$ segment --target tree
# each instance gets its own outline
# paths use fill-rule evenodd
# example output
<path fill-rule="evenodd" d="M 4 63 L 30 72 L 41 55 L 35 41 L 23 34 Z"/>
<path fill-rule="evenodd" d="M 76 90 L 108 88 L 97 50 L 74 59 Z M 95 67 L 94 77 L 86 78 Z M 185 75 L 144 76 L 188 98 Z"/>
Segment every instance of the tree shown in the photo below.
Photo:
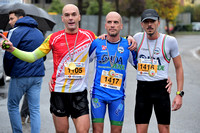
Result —
<path fill-rule="evenodd" d="M 86 13 L 87 15 L 98 15 L 99 14 L 99 7 L 100 5 L 102 6 L 102 15 L 106 15 L 107 13 L 115 9 L 113 8 L 113 6 L 111 2 L 108 2 L 104 0 L 101 0 L 99 1 L 99 0 L 91 0 L 89 1 L 89 7 L 87 8 Z M 100 4 L 99 6 L 99 3 L 102 3 L 102 5 Z"/>
<path fill-rule="evenodd" d="M 82 6 L 83 4 L 83 0 L 78 0 L 78 6 L 81 16 L 82 14 L 82 10 L 83 10 Z M 81 27 L 81 22 L 79 22 L 79 27 Z"/>
<path fill-rule="evenodd" d="M 128 34 L 130 34 L 130 27 L 131 23 L 130 22 L 130 17 L 132 16 L 136 16 L 134 17 L 140 16 L 143 11 L 144 11 L 145 5 L 145 0 L 122 0 L 124 1 L 120 1 L 120 6 L 121 4 L 120 8 L 120 12 L 122 16 L 127 16 L 129 18 L 128 21 Z"/>
<path fill-rule="evenodd" d="M 102 15 L 106 15 L 108 12 L 112 11 L 113 8 L 111 3 L 109 2 L 104 1 L 106 0 L 90 0 L 89 3 L 89 7 L 87 9 L 87 13 L 85 14 L 90 15 L 98 15 L 98 31 L 97 35 L 100 35 L 101 33 L 101 19 L 102 21 L 101 17 Z"/>
<path fill-rule="evenodd" d="M 103 5 L 102 7 L 103 3 L 103 0 L 98 0 L 99 7 L 98 20 L 98 33 L 96 34 L 100 35 L 101 33 L 101 22 L 102 18 L 101 20 L 102 13 L 102 11 Z"/>
<path fill-rule="evenodd" d="M 177 16 L 179 12 L 179 7 L 178 0 L 157 0 L 156 2 L 153 0 L 148 0 L 145 2 L 147 2 L 146 4 L 146 8 L 152 8 L 156 10 L 161 18 L 164 18 L 166 22 L 167 32 L 169 34 L 170 34 L 169 27 L 169 22 L 173 22 Z"/>
<path fill-rule="evenodd" d="M 81 14 L 82 14 L 82 10 L 83 10 L 82 6 L 83 4 L 83 0 L 78 0 L 78 6 L 80 13 Z"/>
<path fill-rule="evenodd" d="M 191 15 L 191 20 L 193 23 L 194 19 L 194 7 L 190 6 L 192 5 L 187 5 L 185 6 L 181 6 L 179 11 L 181 12 L 179 13 L 190 13 Z"/>
<path fill-rule="evenodd" d="M 51 4 L 49 10 L 48 8 L 48 12 L 55 12 L 59 14 L 62 14 L 62 9 L 64 6 L 64 4 L 59 0 L 53 0 Z"/>
<path fill-rule="evenodd" d="M 120 13 L 119 6 L 119 0 L 115 0 L 116 12 Z"/>
<path fill-rule="evenodd" d="M 196 5 L 194 8 L 193 21 L 200 22 L 200 5 Z"/>
<path fill-rule="evenodd" d="M 145 0 L 122 0 L 124 1 L 120 1 L 120 6 L 121 4 L 120 8 L 120 12 L 122 15 L 123 16 L 128 16 L 126 17 L 135 16 L 140 16 L 143 11 L 144 11 L 145 5 Z"/>

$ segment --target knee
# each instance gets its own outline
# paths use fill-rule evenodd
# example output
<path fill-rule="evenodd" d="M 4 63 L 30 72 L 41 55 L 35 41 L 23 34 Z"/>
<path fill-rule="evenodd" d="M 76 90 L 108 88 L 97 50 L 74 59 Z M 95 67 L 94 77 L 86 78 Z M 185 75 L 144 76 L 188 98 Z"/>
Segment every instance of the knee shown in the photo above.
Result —
<path fill-rule="evenodd" d="M 69 127 L 64 127 L 66 128 L 62 128 L 56 129 L 56 133 L 68 133 Z"/>
<path fill-rule="evenodd" d="M 8 111 L 11 111 L 17 109 L 15 108 L 19 108 L 19 105 L 11 100 L 8 99 L 7 106 Z"/>
<path fill-rule="evenodd" d="M 158 125 L 159 129 L 159 133 L 169 133 L 170 131 L 170 126 L 168 125 L 162 125 L 160 124 Z"/>
<path fill-rule="evenodd" d="M 76 132 L 79 133 L 89 133 L 89 126 L 85 127 L 76 129 Z"/>

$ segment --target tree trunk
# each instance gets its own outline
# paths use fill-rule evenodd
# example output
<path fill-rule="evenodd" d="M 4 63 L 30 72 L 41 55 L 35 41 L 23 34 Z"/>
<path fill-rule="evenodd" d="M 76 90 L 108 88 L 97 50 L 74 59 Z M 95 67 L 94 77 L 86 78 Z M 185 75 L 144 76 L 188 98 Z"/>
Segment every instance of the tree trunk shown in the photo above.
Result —
<path fill-rule="evenodd" d="M 169 25 L 169 21 L 166 17 L 166 31 L 169 36 L 170 34 Z"/>
<path fill-rule="evenodd" d="M 115 0 L 116 10 L 116 12 L 120 13 L 119 8 L 119 0 Z"/>
<path fill-rule="evenodd" d="M 82 14 L 82 8 L 83 0 L 78 0 L 78 6 L 81 16 Z M 79 26 L 81 29 L 81 22 L 79 22 Z"/>
<path fill-rule="evenodd" d="M 99 9 L 98 20 L 98 31 L 97 35 L 100 35 L 101 33 L 101 22 L 102 18 L 101 20 L 102 12 L 102 10 L 103 0 L 98 0 L 99 5 Z"/>
<path fill-rule="evenodd" d="M 129 16 L 128 19 L 128 35 L 130 35 L 130 28 L 131 24 L 130 19 L 131 21 L 131 16 Z"/>

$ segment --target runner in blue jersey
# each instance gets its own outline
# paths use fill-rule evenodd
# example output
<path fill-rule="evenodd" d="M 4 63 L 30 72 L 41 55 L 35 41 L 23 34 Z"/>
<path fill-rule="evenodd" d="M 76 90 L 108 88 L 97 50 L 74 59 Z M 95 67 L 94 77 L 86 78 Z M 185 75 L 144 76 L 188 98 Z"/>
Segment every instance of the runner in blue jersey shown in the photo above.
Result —
<path fill-rule="evenodd" d="M 89 54 L 90 56 L 90 63 L 94 59 L 95 70 L 94 75 L 94 81 L 91 92 L 91 112 L 93 127 L 93 132 L 103 133 L 104 118 L 106 111 L 106 107 L 108 104 L 108 109 L 111 126 L 111 132 L 115 132 L 117 133 L 122 131 L 122 128 L 124 116 L 124 99 L 125 95 L 126 75 L 126 70 L 128 61 L 135 67 L 137 62 L 136 59 L 136 55 L 135 51 L 131 51 L 128 49 L 129 45 L 127 40 L 121 37 L 120 36 L 120 31 L 123 27 L 122 20 L 121 16 L 116 12 L 111 12 L 106 16 L 106 20 L 105 27 L 108 34 L 105 40 L 98 39 L 94 40 L 90 48 Z"/>

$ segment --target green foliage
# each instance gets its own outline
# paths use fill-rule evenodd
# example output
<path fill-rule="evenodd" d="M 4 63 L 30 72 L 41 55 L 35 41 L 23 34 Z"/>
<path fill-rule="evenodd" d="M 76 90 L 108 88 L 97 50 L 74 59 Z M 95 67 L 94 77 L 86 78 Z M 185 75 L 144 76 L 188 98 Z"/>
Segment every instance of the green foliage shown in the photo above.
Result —
<path fill-rule="evenodd" d="M 178 25 L 174 27 L 174 30 L 177 31 L 192 31 L 192 24 L 188 25 Z"/>
<path fill-rule="evenodd" d="M 180 9 L 180 13 L 191 13 L 191 21 L 193 21 L 194 8 L 190 5 L 186 5 L 188 6 L 182 6 Z"/>
<path fill-rule="evenodd" d="M 191 13 L 191 21 L 194 22 L 199 22 L 200 20 L 200 5 L 196 5 L 192 6 L 193 5 L 188 5 L 183 7 L 182 7 L 180 11 L 182 13 Z"/>
<path fill-rule="evenodd" d="M 198 5 L 194 7 L 193 21 L 200 22 L 200 5 Z"/>
<path fill-rule="evenodd" d="M 87 9 L 86 14 L 89 15 L 98 15 L 99 11 L 99 7 L 98 2 L 97 0 L 90 0 L 89 3 L 89 7 Z M 105 15 L 109 12 L 114 10 L 113 6 L 112 6 L 111 2 L 106 2 L 108 1 L 103 0 L 103 11 L 102 15 Z"/>
<path fill-rule="evenodd" d="M 175 19 L 179 12 L 179 7 L 178 0 L 157 0 L 156 2 L 153 0 L 146 0 L 146 8 L 151 8 L 155 9 L 158 13 L 160 17 L 161 17 L 168 20 L 169 21 L 171 21 L 175 20 Z"/>
<path fill-rule="evenodd" d="M 48 12 L 55 12 L 59 14 L 62 14 L 62 10 L 64 6 L 64 4 L 59 0 L 53 0 L 51 4 L 49 10 L 48 8 Z"/>
<path fill-rule="evenodd" d="M 141 15 L 145 8 L 145 0 L 124 0 L 120 2 L 120 13 L 121 15 L 131 17 L 129 16 L 134 16 L 136 17 Z"/>

